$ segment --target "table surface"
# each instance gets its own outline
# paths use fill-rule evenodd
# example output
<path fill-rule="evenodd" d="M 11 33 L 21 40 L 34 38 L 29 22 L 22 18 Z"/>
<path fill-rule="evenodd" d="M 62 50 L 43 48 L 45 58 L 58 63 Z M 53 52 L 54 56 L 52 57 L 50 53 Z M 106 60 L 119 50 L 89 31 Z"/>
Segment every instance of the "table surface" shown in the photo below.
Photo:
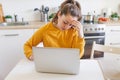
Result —
<path fill-rule="evenodd" d="M 77 75 L 60 74 L 44 73 L 40 73 L 36 72 L 35 68 L 34 63 L 33 61 L 30 61 L 26 59 L 22 59 L 15 67 L 8 75 L 5 79 L 6 80 L 104 80 L 104 78 L 101 70 L 97 61 L 95 60 L 84 59 L 80 60 L 80 73 Z"/>
<path fill-rule="evenodd" d="M 98 59 L 98 62 L 100 66 L 102 71 L 103 71 L 103 75 L 106 80 L 120 80 L 120 54 L 106 53 L 104 54 L 104 58 Z"/>

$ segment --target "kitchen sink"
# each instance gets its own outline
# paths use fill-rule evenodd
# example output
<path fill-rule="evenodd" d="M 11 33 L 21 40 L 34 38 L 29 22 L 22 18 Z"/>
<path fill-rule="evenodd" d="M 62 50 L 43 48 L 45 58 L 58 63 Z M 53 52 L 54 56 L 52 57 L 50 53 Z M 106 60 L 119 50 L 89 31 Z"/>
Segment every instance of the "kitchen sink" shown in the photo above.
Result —
<path fill-rule="evenodd" d="M 17 26 L 24 25 L 28 25 L 30 23 L 26 22 L 2 22 L 4 23 L 0 23 L 0 26 Z"/>

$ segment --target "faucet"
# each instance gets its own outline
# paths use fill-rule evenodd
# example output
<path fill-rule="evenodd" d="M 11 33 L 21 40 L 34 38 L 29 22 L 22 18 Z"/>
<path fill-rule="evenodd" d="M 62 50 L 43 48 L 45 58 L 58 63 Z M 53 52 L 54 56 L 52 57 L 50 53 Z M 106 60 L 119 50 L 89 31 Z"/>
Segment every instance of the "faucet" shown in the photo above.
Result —
<path fill-rule="evenodd" d="M 39 11 L 40 13 L 40 21 L 45 22 L 49 21 L 48 20 L 48 14 L 49 8 L 47 7 L 44 8 L 44 4 L 43 6 L 42 4 L 41 9 L 35 8 L 34 11 Z"/>

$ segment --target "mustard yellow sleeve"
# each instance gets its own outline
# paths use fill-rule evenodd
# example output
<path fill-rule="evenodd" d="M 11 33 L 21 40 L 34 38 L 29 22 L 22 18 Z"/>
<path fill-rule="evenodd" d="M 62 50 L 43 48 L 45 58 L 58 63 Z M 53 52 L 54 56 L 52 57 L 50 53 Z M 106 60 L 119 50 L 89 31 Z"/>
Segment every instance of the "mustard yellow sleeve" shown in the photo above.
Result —
<path fill-rule="evenodd" d="M 27 58 L 29 58 L 32 54 L 32 48 L 33 46 L 37 46 L 41 41 L 42 43 L 43 37 L 43 33 L 45 29 L 45 26 L 43 26 L 37 30 L 28 41 L 25 42 L 24 47 L 24 53 Z"/>
<path fill-rule="evenodd" d="M 85 42 L 84 38 L 80 38 L 77 36 L 75 37 L 74 37 L 72 45 L 73 48 L 79 48 L 80 50 L 80 57 L 81 59 L 84 54 L 84 50 Z"/>

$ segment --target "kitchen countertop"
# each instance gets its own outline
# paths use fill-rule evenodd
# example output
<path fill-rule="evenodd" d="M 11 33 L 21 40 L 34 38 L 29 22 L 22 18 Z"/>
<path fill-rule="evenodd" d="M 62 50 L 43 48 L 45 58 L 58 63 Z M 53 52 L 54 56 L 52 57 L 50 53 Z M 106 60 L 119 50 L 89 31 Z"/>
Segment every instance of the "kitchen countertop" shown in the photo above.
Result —
<path fill-rule="evenodd" d="M 120 20 L 118 21 L 112 21 L 112 20 L 108 22 L 104 22 L 101 24 L 106 24 L 106 26 L 120 26 Z"/>
<path fill-rule="evenodd" d="M 29 24 L 28 25 L 24 25 L 12 26 L 0 26 L 0 30 L 13 29 L 37 29 L 43 25 L 47 23 L 44 22 L 34 21 L 32 22 L 28 22 Z"/>
<path fill-rule="evenodd" d="M 43 25 L 47 23 L 46 22 L 34 21 L 30 22 L 28 22 L 29 24 L 28 25 L 24 25 L 12 26 L 0 26 L 0 30 L 14 29 L 37 29 Z M 110 21 L 109 22 L 101 23 L 104 24 L 107 26 L 120 26 L 120 21 Z"/>

